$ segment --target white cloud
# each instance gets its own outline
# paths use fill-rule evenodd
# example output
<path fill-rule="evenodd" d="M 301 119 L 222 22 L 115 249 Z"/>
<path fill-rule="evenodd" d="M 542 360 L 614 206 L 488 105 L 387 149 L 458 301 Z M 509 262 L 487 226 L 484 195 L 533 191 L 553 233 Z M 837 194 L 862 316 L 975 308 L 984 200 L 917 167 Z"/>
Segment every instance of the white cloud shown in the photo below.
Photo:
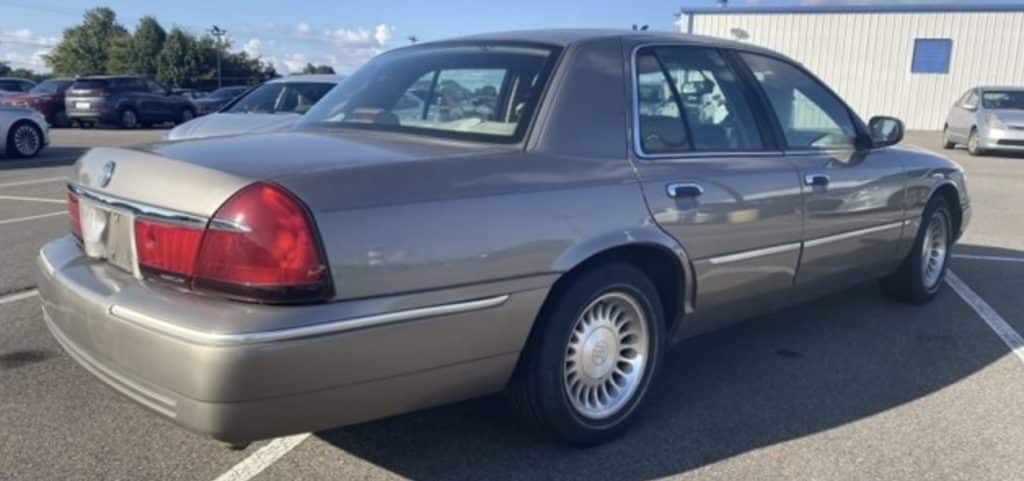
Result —
<path fill-rule="evenodd" d="M 37 34 L 26 28 L 11 30 L 0 29 L 0 61 L 6 62 L 14 68 L 28 68 L 39 71 L 49 71 L 42 57 L 48 53 L 59 42 L 60 38 Z"/>
<path fill-rule="evenodd" d="M 308 63 L 331 65 L 338 73 L 350 73 L 371 58 L 387 50 L 391 45 L 396 27 L 390 24 L 383 23 L 370 27 L 329 27 L 315 26 L 305 22 L 294 24 L 269 23 L 245 33 L 251 35 L 247 41 L 235 48 L 272 64 L 278 72 L 285 75 L 299 71 Z"/>

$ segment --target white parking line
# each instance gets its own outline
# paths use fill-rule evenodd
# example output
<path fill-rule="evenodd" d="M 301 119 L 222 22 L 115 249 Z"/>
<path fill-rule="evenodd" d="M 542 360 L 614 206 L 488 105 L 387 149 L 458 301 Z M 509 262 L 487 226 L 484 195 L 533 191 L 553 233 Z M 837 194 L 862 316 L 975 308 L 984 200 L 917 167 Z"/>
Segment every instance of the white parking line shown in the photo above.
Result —
<path fill-rule="evenodd" d="M 1017 262 L 1024 263 L 1024 257 L 991 256 L 983 255 L 955 254 L 952 257 L 957 258 L 975 260 L 982 260 L 1006 262 Z"/>
<path fill-rule="evenodd" d="M 989 326 L 1021 361 L 1024 362 L 1024 338 L 1007 323 L 997 312 L 958 277 L 952 271 L 948 271 L 946 278 L 947 283 Z"/>
<path fill-rule="evenodd" d="M 253 478 L 311 436 L 311 433 L 304 433 L 275 439 L 255 452 L 247 458 L 237 464 L 231 469 L 218 477 L 215 481 L 246 481 Z"/>
<path fill-rule="evenodd" d="M 55 212 L 43 214 L 24 217 L 0 220 L 0 225 L 32 220 L 62 215 L 66 215 L 65 210 L 60 212 Z"/>
<path fill-rule="evenodd" d="M 0 305 L 14 302 L 30 298 L 35 296 L 39 293 L 35 288 L 30 290 L 7 295 L 0 297 Z"/>
<path fill-rule="evenodd" d="M 37 179 L 31 180 L 10 182 L 6 183 L 0 183 L 0 188 L 18 186 L 39 184 L 51 182 L 62 181 L 66 181 L 68 177 L 51 177 L 49 178 Z"/>
<path fill-rule="evenodd" d="M 38 202 L 49 203 L 62 204 L 66 204 L 66 201 L 62 199 L 45 198 L 25 196 L 16 196 L 0 195 L 0 200 L 12 200 L 21 201 Z"/>

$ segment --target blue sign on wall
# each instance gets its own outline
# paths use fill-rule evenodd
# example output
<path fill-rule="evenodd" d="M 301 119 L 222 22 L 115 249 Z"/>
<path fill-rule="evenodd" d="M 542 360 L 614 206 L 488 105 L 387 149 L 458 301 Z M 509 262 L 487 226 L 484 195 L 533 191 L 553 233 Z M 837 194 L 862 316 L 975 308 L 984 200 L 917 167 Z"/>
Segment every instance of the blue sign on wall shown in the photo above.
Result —
<path fill-rule="evenodd" d="M 944 39 L 915 39 L 911 71 L 914 73 L 925 73 L 948 74 L 951 61 L 952 43 L 951 39 L 946 38 Z"/>

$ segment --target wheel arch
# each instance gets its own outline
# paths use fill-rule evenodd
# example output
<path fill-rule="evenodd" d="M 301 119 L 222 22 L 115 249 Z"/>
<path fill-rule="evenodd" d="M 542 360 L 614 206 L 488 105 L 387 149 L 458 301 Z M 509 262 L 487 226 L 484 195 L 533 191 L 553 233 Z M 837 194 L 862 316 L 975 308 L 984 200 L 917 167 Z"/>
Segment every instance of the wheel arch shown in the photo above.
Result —
<path fill-rule="evenodd" d="M 672 339 L 686 313 L 691 313 L 696 289 L 696 280 L 690 259 L 685 250 L 676 240 L 658 229 L 629 230 L 597 237 L 577 245 L 566 252 L 555 261 L 554 270 L 562 273 L 551 288 L 540 312 L 542 317 L 547 307 L 574 278 L 584 271 L 609 263 L 624 262 L 635 266 L 651 279 L 657 289 L 663 307 L 667 333 Z"/>
<path fill-rule="evenodd" d="M 936 196 L 942 196 L 946 201 L 951 209 L 954 235 L 958 236 L 961 231 L 963 220 L 963 207 L 961 203 L 961 197 L 959 189 L 954 182 L 947 181 L 939 184 L 933 189 L 927 199 L 929 201 Z"/>

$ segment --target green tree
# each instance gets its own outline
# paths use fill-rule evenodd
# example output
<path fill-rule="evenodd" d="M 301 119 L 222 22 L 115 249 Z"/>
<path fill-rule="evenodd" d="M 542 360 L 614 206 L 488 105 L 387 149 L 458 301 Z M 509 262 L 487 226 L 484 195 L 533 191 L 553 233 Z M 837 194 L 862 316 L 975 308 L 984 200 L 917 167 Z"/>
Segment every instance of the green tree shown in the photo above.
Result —
<path fill-rule="evenodd" d="M 200 77 L 204 68 L 204 62 L 195 38 L 179 28 L 175 27 L 167 34 L 161 50 L 157 57 L 156 68 L 156 78 L 162 83 L 176 87 L 189 87 L 193 85 L 196 78 Z"/>
<path fill-rule="evenodd" d="M 65 29 L 61 40 L 44 59 L 57 75 L 85 75 L 107 73 L 112 47 L 129 35 L 126 29 L 117 22 L 115 12 L 106 6 L 87 10 L 80 25 Z"/>
<path fill-rule="evenodd" d="M 315 65 L 311 63 L 307 63 L 301 73 L 304 74 L 336 74 L 332 66 L 326 65 Z"/>
<path fill-rule="evenodd" d="M 158 69 L 158 58 L 163 48 L 167 35 L 166 31 L 154 17 L 147 16 L 141 18 L 132 36 L 128 51 L 128 62 L 131 73 L 152 77 L 156 76 Z"/>

